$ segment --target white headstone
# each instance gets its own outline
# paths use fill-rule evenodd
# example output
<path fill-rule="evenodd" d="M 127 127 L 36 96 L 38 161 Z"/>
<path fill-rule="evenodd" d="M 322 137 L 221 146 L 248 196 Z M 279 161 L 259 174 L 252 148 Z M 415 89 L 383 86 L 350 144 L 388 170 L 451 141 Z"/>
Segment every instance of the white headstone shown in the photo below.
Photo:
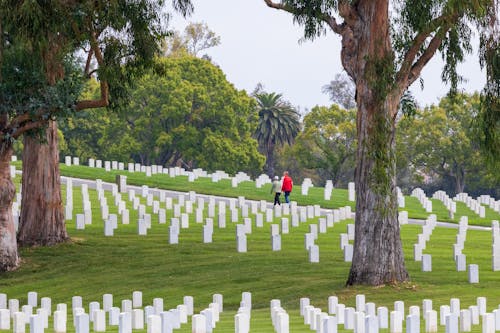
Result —
<path fill-rule="evenodd" d="M 468 265 L 468 275 L 469 283 L 479 283 L 479 272 L 478 265 L 476 264 L 472 264 Z"/>

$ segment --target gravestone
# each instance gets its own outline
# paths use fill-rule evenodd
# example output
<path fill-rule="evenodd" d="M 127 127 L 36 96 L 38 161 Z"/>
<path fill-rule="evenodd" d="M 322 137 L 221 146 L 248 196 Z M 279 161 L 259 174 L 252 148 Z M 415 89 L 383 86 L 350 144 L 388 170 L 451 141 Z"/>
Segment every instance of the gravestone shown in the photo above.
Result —
<path fill-rule="evenodd" d="M 344 262 L 352 262 L 353 252 L 353 246 L 351 244 L 347 244 L 347 246 L 346 244 L 343 250 L 344 252 Z"/>
<path fill-rule="evenodd" d="M 451 311 L 450 310 L 450 306 L 448 305 L 441 305 L 440 308 L 440 325 L 445 326 L 446 324 L 446 317 L 450 315 Z"/>
<path fill-rule="evenodd" d="M 279 235 L 275 235 L 271 236 L 272 250 L 273 251 L 281 251 L 281 235 L 277 234 Z"/>
<path fill-rule="evenodd" d="M 447 333 L 451 333 L 458 332 L 459 327 L 458 322 L 458 316 L 455 314 L 450 313 L 447 317 L 446 315 L 445 324 L 445 332 Z"/>
<path fill-rule="evenodd" d="M 90 323 L 89 319 L 89 315 L 85 313 L 81 313 L 76 316 L 75 328 L 75 332 L 78 333 L 89 333 L 89 327 Z"/>
<path fill-rule="evenodd" d="M 343 304 L 339 304 L 338 303 L 336 312 L 337 318 L 338 325 L 339 324 L 345 324 L 345 305 Z"/>
<path fill-rule="evenodd" d="M 387 329 L 389 326 L 389 319 L 388 312 L 389 312 L 387 307 L 379 307 L 377 308 L 377 312 L 378 324 L 380 329 Z"/>
<path fill-rule="evenodd" d="M 365 295 L 361 294 L 357 294 L 359 295 L 356 295 L 355 302 L 356 306 L 355 308 L 357 312 L 361 312 L 365 310 Z"/>
<path fill-rule="evenodd" d="M 285 218 L 285 217 L 281 219 L 281 233 L 284 234 L 289 234 L 289 223 L 288 218 Z"/>
<path fill-rule="evenodd" d="M 461 333 L 462 332 L 470 332 L 472 327 L 471 317 L 471 313 L 469 309 L 463 309 L 461 310 L 460 311 L 459 324 Z"/>
<path fill-rule="evenodd" d="M 456 270 L 459 271 L 466 271 L 466 255 L 462 254 L 460 254 L 456 256 Z"/>
<path fill-rule="evenodd" d="M 111 307 L 108 313 L 108 324 L 111 326 L 118 326 L 119 324 L 119 320 L 120 308 L 116 307 Z"/>
<path fill-rule="evenodd" d="M 203 226 L 203 243 L 212 243 L 213 230 L 213 226 L 209 224 Z"/>
<path fill-rule="evenodd" d="M 365 333 L 366 329 L 365 326 L 365 322 L 366 316 L 364 312 L 360 312 L 356 311 L 354 314 L 354 332 L 357 333 Z"/>
<path fill-rule="evenodd" d="M 7 309 L 2 308 L 1 310 L 0 308 L 0 330 L 10 330 L 10 311 Z"/>
<path fill-rule="evenodd" d="M 427 333 L 436 333 L 438 330 L 437 315 L 437 311 L 433 310 L 429 310 L 425 312 L 424 311 L 425 331 Z"/>
<path fill-rule="evenodd" d="M 26 327 L 25 329 L 26 323 L 26 321 L 25 314 L 21 312 L 14 312 L 13 315 L 13 324 L 12 322 L 13 329 L 13 333 L 25 333 Z"/>
<path fill-rule="evenodd" d="M 479 283 L 479 272 L 478 265 L 476 264 L 472 264 L 468 265 L 468 279 L 469 283 Z"/>
<path fill-rule="evenodd" d="M 407 316 L 406 321 L 406 332 L 409 333 L 420 333 L 420 320 L 419 316 L 412 314 L 411 314 Z"/>
<path fill-rule="evenodd" d="M 402 333 L 403 329 L 402 325 L 403 321 L 403 316 L 401 312 L 399 311 L 391 311 L 390 314 L 390 333 Z"/>
<path fill-rule="evenodd" d="M 349 330 L 354 330 L 354 318 L 355 308 L 350 307 L 346 307 L 345 309 L 344 316 L 344 329 Z"/>
<path fill-rule="evenodd" d="M 169 225 L 169 244 L 178 244 L 179 240 L 178 241 L 179 232 L 179 228 L 176 226 L 171 225 L 170 227 Z"/>
<path fill-rule="evenodd" d="M 260 228 L 263 227 L 263 214 L 259 213 L 255 214 L 255 221 L 256 227 Z"/>
<path fill-rule="evenodd" d="M 371 315 L 367 315 L 365 318 L 365 332 L 368 333 L 378 333 L 379 331 L 378 320 L 377 316 Z"/>
<path fill-rule="evenodd" d="M 131 312 L 121 312 L 119 316 L 119 322 L 118 333 L 132 333 L 132 316 Z"/>
<path fill-rule="evenodd" d="M 249 316 L 245 313 L 237 313 L 234 318 L 235 320 L 235 333 L 249 333 L 250 331 L 250 320 Z"/>
<path fill-rule="evenodd" d="M 426 254 L 422 255 L 422 271 L 425 272 L 431 272 L 432 270 L 432 258 L 430 254 Z"/>
<path fill-rule="evenodd" d="M 237 252 L 241 253 L 246 252 L 247 252 L 247 240 L 246 235 L 242 234 L 244 235 L 239 235 L 236 237 L 237 243 Z"/>
<path fill-rule="evenodd" d="M 317 245 L 313 245 L 309 247 L 309 262 L 314 263 L 319 263 L 319 248 Z"/>
<path fill-rule="evenodd" d="M 201 314 L 197 314 L 192 317 L 192 333 L 205 333 L 207 332 L 206 328 L 207 324 L 206 318 L 205 316 Z"/>
<path fill-rule="evenodd" d="M 99 310 L 93 310 L 93 328 L 94 332 L 104 332 L 106 328 L 106 318 L 104 310 L 97 309 Z"/>
<path fill-rule="evenodd" d="M 67 316 L 66 312 L 57 310 L 59 311 L 54 311 L 54 316 L 53 320 L 54 326 L 54 332 L 57 333 L 65 333 L 67 330 Z"/>

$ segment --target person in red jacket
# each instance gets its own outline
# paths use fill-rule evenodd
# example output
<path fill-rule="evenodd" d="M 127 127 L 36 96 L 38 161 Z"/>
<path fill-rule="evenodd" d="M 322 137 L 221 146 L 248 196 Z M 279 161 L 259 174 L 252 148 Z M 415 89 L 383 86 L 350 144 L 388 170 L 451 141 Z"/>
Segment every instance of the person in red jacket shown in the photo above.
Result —
<path fill-rule="evenodd" d="M 293 186 L 293 182 L 291 177 L 289 176 L 288 171 L 285 171 L 283 174 L 282 187 L 282 192 L 284 192 L 285 199 L 286 203 L 290 203 L 289 196 L 292 190 Z"/>

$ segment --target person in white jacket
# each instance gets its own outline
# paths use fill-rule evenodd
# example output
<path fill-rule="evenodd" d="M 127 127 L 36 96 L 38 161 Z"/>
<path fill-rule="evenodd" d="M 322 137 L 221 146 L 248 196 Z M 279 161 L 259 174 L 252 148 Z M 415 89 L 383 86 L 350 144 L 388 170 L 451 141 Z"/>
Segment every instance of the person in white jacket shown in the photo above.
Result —
<path fill-rule="evenodd" d="M 278 176 L 275 176 L 274 179 L 273 184 L 272 182 L 271 193 L 275 193 L 274 200 L 274 207 L 276 204 L 281 205 L 280 199 L 281 191 L 281 181 L 280 181 Z"/>

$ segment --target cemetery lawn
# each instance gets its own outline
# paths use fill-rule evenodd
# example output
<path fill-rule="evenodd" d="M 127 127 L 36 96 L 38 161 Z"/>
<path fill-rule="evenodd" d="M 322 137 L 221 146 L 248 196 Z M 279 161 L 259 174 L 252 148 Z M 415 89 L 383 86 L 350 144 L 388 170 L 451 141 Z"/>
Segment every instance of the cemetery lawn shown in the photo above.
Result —
<path fill-rule="evenodd" d="M 107 172 L 103 169 L 93 168 L 82 166 L 68 166 L 60 163 L 60 169 L 63 176 L 87 179 L 100 179 L 106 182 L 115 182 L 117 175 L 127 175 L 127 184 L 140 186 L 146 185 L 152 188 L 166 189 L 185 192 L 193 191 L 197 193 L 229 197 L 243 196 L 247 199 L 273 201 L 273 196 L 270 192 L 271 185 L 267 184 L 257 189 L 254 181 L 239 182 L 237 189 L 231 186 L 231 181 L 226 179 L 214 182 L 209 178 L 199 178 L 190 183 L 187 176 L 168 177 L 168 175 L 156 174 L 146 178 L 144 173 L 113 170 Z M 324 208 L 337 208 L 347 206 L 351 206 L 353 212 L 355 208 L 355 203 L 348 200 L 348 189 L 335 188 L 332 192 L 331 200 L 324 200 L 324 188 L 317 186 L 310 188 L 307 196 L 301 195 L 301 184 L 294 184 L 291 200 L 296 201 L 300 205 L 319 205 Z M 436 199 L 431 199 L 433 206 L 433 212 L 439 221 L 458 223 L 461 216 L 468 216 L 469 224 L 474 225 L 491 226 L 491 220 L 500 220 L 500 214 L 486 206 L 486 218 L 481 218 L 461 202 L 457 202 L 457 212 L 452 220 L 449 216 L 448 211 L 442 202 Z M 429 216 L 416 197 L 405 196 L 405 207 L 399 209 L 408 211 L 409 218 L 425 219 Z M 433 193 L 427 193 L 427 197 L 431 197 Z M 21 162 L 16 162 L 19 168 Z"/>
<path fill-rule="evenodd" d="M 324 234 L 320 234 L 316 242 L 320 250 L 320 263 L 309 263 L 308 254 L 304 247 L 304 234 L 308 232 L 309 224 L 318 222 L 317 218 L 311 219 L 297 227 L 290 227 L 290 233 L 282 235 L 282 251 L 272 252 L 270 237 L 270 223 L 264 222 L 264 228 L 252 227 L 252 233 L 247 236 L 248 253 L 236 253 L 236 223 L 231 223 L 229 212 L 226 218 L 227 227 L 220 230 L 214 222 L 213 244 L 202 244 L 202 224 L 194 222 L 194 213 L 190 218 L 190 228 L 181 229 L 178 245 L 168 245 L 168 224 L 159 224 L 157 215 L 152 214 L 152 226 L 146 237 L 137 235 L 137 212 L 130 209 L 130 225 L 119 224 L 112 237 L 106 237 L 95 190 L 89 190 L 94 221 L 83 230 L 75 230 L 75 220 L 67 221 L 67 229 L 72 242 L 51 247 L 23 248 L 20 252 L 23 262 L 18 271 L 1 274 L 0 291 L 26 305 L 28 291 L 38 291 L 38 297 L 51 297 L 53 311 L 56 303 L 66 303 L 71 309 L 71 296 L 82 295 L 84 307 L 94 300 L 102 303 L 102 294 L 113 294 L 115 306 L 121 307 L 121 300 L 131 299 L 133 291 L 143 291 L 143 305 L 153 304 L 153 298 L 163 298 L 166 311 L 183 303 L 183 296 L 194 296 L 195 314 L 208 307 L 215 292 L 224 296 L 224 311 L 214 332 L 234 332 L 234 317 L 240 304 L 242 292 L 252 292 L 251 332 L 272 333 L 269 304 L 272 299 L 281 299 L 281 306 L 290 314 L 290 332 L 309 332 L 299 313 L 299 298 L 308 296 L 312 305 L 326 311 L 328 297 L 334 295 L 347 306 L 354 306 L 356 294 L 366 294 L 366 302 L 374 302 L 378 306 L 387 306 L 391 311 L 396 300 L 404 300 L 407 312 L 410 305 L 422 305 L 422 299 L 432 299 L 434 310 L 439 311 L 439 306 L 449 304 L 451 298 L 460 298 L 462 309 L 475 304 L 478 296 L 486 296 L 490 313 L 500 302 L 500 273 L 491 270 L 491 253 L 492 237 L 490 231 L 468 230 L 463 252 L 467 257 L 467 264 L 479 264 L 479 284 L 468 284 L 467 272 L 457 272 L 453 258 L 453 248 L 457 229 L 436 227 L 423 253 L 432 255 L 432 272 L 422 272 L 420 262 L 413 261 L 413 246 L 422 230 L 421 225 L 402 225 L 401 229 L 405 258 L 411 281 L 400 285 L 344 287 L 351 264 L 343 261 L 343 254 L 340 248 L 340 234 L 345 233 L 350 220 L 337 223 Z M 157 176 L 149 177 L 125 173 L 129 184 L 141 185 L 229 196 L 242 195 L 250 199 L 272 199 L 268 187 L 256 189 L 252 182 L 242 183 L 234 190 L 229 182 L 212 183 L 210 179 L 201 179 L 191 183 L 181 177 L 172 178 Z M 299 196 L 301 190 L 296 187 L 292 198 L 302 204 L 320 204 L 327 207 L 346 206 L 347 202 L 347 190 L 334 190 L 333 201 L 323 204 L 321 188 L 312 188 L 308 197 Z M 102 171 L 85 167 L 61 167 L 63 174 L 114 182 L 116 173 Z M 73 186 L 74 204 L 73 217 L 82 211 L 81 188 Z M 418 217 L 418 203 L 407 197 L 407 207 Z M 105 192 L 111 213 L 116 213 L 111 192 Z M 70 310 L 68 311 L 68 332 L 74 332 Z M 191 322 L 174 332 L 191 332 Z M 480 332 L 481 325 L 472 327 L 474 332 Z M 108 326 L 107 331 L 116 332 L 117 328 Z M 172 211 L 167 211 L 167 221 L 172 216 Z M 132 207 L 123 193 L 122 198 Z M 279 223 L 280 219 L 276 217 L 273 223 Z M 138 194 L 144 205 L 146 200 Z M 445 327 L 439 326 L 440 333 Z"/>

